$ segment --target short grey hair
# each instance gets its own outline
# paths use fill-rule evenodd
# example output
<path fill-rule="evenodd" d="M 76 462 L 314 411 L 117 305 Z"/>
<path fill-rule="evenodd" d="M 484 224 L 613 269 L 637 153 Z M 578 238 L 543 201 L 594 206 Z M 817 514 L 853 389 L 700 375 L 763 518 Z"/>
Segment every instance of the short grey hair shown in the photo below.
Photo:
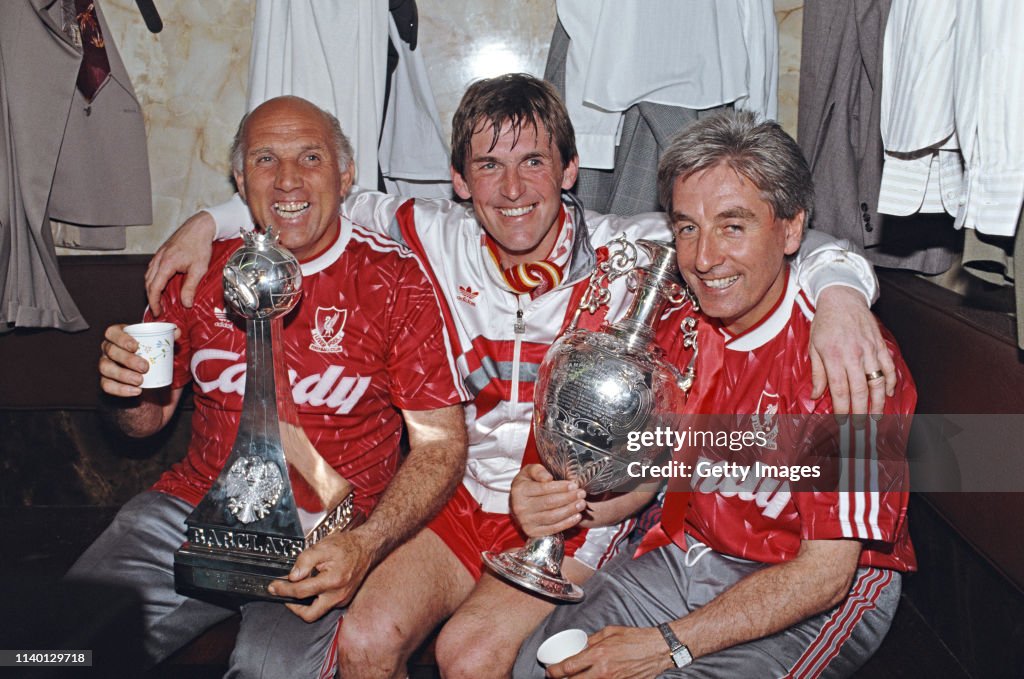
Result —
<path fill-rule="evenodd" d="M 354 152 L 350 141 L 344 133 L 336 116 L 308 101 L 299 97 L 288 96 L 283 98 L 295 99 L 302 102 L 314 109 L 323 117 L 330 131 L 330 140 L 334 149 L 340 171 L 345 172 L 353 162 Z M 230 159 L 232 171 L 236 173 L 243 173 L 246 150 L 244 140 L 245 136 L 245 125 L 254 111 L 250 111 L 241 118 L 230 148 Z"/>
<path fill-rule="evenodd" d="M 760 121 L 750 112 L 721 112 L 694 122 L 674 138 L 659 162 L 658 179 L 659 198 L 664 208 L 671 214 L 673 188 L 676 181 L 723 163 L 753 183 L 761 192 L 763 199 L 771 206 L 775 218 L 786 220 L 795 218 L 802 210 L 805 214 L 804 226 L 809 226 L 813 210 L 814 190 L 809 167 L 796 141 L 774 121 Z"/>

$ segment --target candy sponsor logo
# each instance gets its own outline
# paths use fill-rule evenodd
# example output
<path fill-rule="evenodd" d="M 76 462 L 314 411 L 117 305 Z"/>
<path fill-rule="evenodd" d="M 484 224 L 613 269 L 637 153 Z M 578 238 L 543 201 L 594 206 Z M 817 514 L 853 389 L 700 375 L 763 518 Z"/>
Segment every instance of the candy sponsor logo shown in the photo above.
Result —
<path fill-rule="evenodd" d="M 716 493 L 725 497 L 736 497 L 742 501 L 755 502 L 762 511 L 762 515 L 768 518 L 777 518 L 791 498 L 788 481 L 748 473 L 738 474 L 731 473 L 728 462 L 720 461 L 713 462 L 700 459 L 697 466 L 706 465 L 694 488 L 697 492 L 708 493 Z"/>
<path fill-rule="evenodd" d="M 344 366 L 329 366 L 324 372 L 300 377 L 296 371 L 289 369 L 288 374 L 294 402 L 298 405 L 308 404 L 314 407 L 326 407 L 334 409 L 337 414 L 348 414 L 359 401 L 369 386 L 371 378 L 362 376 L 343 376 Z M 244 394 L 246 366 L 239 353 L 216 349 L 204 349 L 196 352 L 192 359 L 190 368 L 197 387 L 206 393 L 218 390 L 225 393 Z M 202 379 L 199 375 L 208 375 L 217 369 L 221 363 L 227 363 L 213 379 Z"/>

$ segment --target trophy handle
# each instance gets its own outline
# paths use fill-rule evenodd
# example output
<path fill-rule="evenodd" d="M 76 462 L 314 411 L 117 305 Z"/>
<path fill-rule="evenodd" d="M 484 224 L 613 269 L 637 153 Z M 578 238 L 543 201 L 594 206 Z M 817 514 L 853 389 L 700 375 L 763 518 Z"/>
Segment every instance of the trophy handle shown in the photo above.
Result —
<path fill-rule="evenodd" d="M 680 388 L 688 395 L 693 385 L 696 373 L 695 369 L 699 348 L 697 338 L 698 333 L 696 328 L 697 322 L 696 318 L 687 316 L 680 324 L 680 329 L 683 335 L 683 344 L 684 348 L 693 348 L 693 353 L 679 383 Z"/>
<path fill-rule="evenodd" d="M 610 292 L 609 287 L 612 281 L 630 273 L 635 267 L 637 256 L 637 250 L 635 245 L 626 239 L 625 235 L 621 235 L 607 242 L 609 257 L 603 262 L 599 263 L 591 274 L 588 286 L 584 292 L 569 324 L 566 329 L 566 334 L 570 333 L 576 329 L 579 318 L 584 310 L 593 315 L 600 306 L 606 306 L 610 300 Z"/>

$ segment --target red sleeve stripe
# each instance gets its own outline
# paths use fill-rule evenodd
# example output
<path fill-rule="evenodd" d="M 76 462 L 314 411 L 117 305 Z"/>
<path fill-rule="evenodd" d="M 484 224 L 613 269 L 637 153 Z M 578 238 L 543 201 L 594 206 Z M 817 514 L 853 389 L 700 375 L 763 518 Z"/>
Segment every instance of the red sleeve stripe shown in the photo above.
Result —
<path fill-rule="evenodd" d="M 368 244 L 374 250 L 381 252 L 392 252 L 403 258 L 408 258 L 414 256 L 410 248 L 401 243 L 399 243 L 384 235 L 367 229 L 353 222 L 352 239 Z"/>
<path fill-rule="evenodd" d="M 892 570 L 869 568 L 859 575 L 844 603 L 834 611 L 830 618 L 825 622 L 814 639 L 786 676 L 791 679 L 819 677 L 832 659 L 837 656 L 843 645 L 851 636 L 857 624 L 863 619 L 864 615 L 876 607 L 878 598 L 882 590 L 892 582 L 894 576 Z"/>
<path fill-rule="evenodd" d="M 424 265 L 429 259 L 415 229 L 415 199 L 410 199 L 401 205 L 396 212 L 395 217 L 407 246 L 418 255 L 418 264 L 432 285 L 442 316 L 446 345 L 449 349 L 448 361 L 455 377 L 455 381 L 459 395 L 464 401 L 472 400 L 472 396 L 464 384 L 457 369 L 455 358 L 463 353 L 456 324 L 452 315 L 450 307 L 444 295 L 437 292 L 443 289 L 432 267 Z"/>

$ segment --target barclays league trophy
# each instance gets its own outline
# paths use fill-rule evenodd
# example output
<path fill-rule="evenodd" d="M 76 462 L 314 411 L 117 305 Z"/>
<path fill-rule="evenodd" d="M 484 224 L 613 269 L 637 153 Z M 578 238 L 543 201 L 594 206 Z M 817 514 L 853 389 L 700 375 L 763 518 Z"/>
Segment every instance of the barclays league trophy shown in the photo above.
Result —
<path fill-rule="evenodd" d="M 244 244 L 230 257 L 223 270 L 224 296 L 230 307 L 246 321 L 246 373 L 241 421 L 234 445 L 222 471 L 205 497 L 187 518 L 187 541 L 175 554 L 175 588 L 184 593 L 210 592 L 248 599 L 284 600 L 265 591 L 272 580 L 287 576 L 301 551 L 352 522 L 353 502 L 352 486 L 317 453 L 300 425 L 283 359 L 283 317 L 300 301 L 302 276 L 299 264 L 290 252 L 280 247 L 272 226 L 263 231 L 244 234 Z M 292 489 L 295 483 L 305 483 L 313 490 L 317 506 L 299 507 Z"/>
<path fill-rule="evenodd" d="M 693 359 L 684 374 L 662 358 L 663 351 L 654 344 L 654 330 L 668 304 L 680 304 L 685 290 L 680 285 L 675 251 L 670 243 L 641 240 L 636 243 L 648 253 L 650 264 L 636 269 L 636 248 L 622 237 L 611 242 L 612 256 L 597 269 L 570 328 L 549 349 L 539 369 L 535 391 L 534 432 L 541 461 L 556 478 L 573 480 L 591 496 L 620 488 L 632 480 L 626 469 L 633 462 L 649 465 L 663 452 L 657 449 L 627 450 L 627 434 L 673 424 L 677 413 L 681 413 L 694 376 Z M 561 575 L 561 563 L 564 553 L 564 536 L 558 534 L 530 540 L 524 547 L 500 553 L 484 552 L 483 559 L 497 574 L 523 587 L 561 601 L 580 601 L 584 591 Z M 581 310 L 594 311 L 609 300 L 608 282 L 625 274 L 635 295 L 625 317 L 596 331 L 574 329 Z M 696 348 L 695 318 L 687 318 L 682 325 L 685 346 Z"/>

